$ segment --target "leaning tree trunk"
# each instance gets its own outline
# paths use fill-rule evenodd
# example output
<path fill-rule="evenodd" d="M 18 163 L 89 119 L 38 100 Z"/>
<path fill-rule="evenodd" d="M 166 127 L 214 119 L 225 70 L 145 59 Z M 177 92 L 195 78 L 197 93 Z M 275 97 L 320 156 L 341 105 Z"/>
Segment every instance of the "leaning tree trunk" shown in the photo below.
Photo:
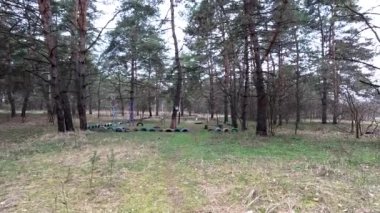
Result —
<path fill-rule="evenodd" d="M 179 109 L 180 99 L 181 99 L 182 81 L 182 69 L 179 56 L 179 52 L 177 39 L 175 30 L 174 1 L 175 0 L 170 0 L 171 20 L 172 35 L 174 43 L 175 53 L 175 66 L 177 70 L 177 76 L 176 89 L 173 102 L 173 106 L 171 120 L 170 128 L 176 128 L 177 117 L 177 113 Z"/>
<path fill-rule="evenodd" d="M 50 83 L 52 90 L 52 95 L 54 99 L 55 109 L 57 117 L 58 129 L 59 132 L 65 132 L 65 121 L 64 112 L 61 104 L 60 87 L 60 77 L 59 72 L 57 66 L 57 39 L 56 35 L 52 32 L 52 10 L 50 0 L 38 0 L 39 12 L 41 16 L 41 20 L 43 29 L 43 33 L 45 38 L 45 42 L 47 49 L 48 54 L 48 58 L 50 65 L 49 69 L 50 75 L 50 79 L 51 77 Z"/>

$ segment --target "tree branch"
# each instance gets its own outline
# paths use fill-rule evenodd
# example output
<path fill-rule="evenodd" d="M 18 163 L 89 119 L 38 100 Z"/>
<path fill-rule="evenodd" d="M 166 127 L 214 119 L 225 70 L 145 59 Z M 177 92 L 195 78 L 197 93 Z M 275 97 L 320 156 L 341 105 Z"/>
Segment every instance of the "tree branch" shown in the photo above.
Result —
<path fill-rule="evenodd" d="M 380 43 L 380 37 L 374 28 L 376 27 L 372 26 L 368 19 L 364 14 L 359 12 L 355 10 L 349 6 L 348 5 L 344 5 L 346 9 L 347 8 L 350 11 L 356 15 L 358 15 L 365 23 L 371 30 L 375 36 L 378 42 Z"/>
<path fill-rule="evenodd" d="M 122 13 L 122 10 L 118 10 L 120 11 L 117 11 L 114 15 L 102 28 L 95 39 L 94 39 L 85 51 L 86 52 L 88 51 L 96 44 L 103 32 L 107 27 L 117 16 L 121 11 Z"/>

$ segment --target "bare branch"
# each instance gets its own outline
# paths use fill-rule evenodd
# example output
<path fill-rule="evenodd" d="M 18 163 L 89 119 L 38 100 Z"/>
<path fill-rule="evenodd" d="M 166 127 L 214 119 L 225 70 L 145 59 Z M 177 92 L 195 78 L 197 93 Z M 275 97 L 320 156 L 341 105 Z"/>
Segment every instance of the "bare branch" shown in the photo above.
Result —
<path fill-rule="evenodd" d="M 121 11 L 122 13 L 122 10 L 118 10 L 120 11 L 117 11 L 114 15 L 102 28 L 95 39 L 94 39 L 85 51 L 87 52 L 88 51 L 96 44 L 103 32 L 107 27 L 117 16 Z"/>

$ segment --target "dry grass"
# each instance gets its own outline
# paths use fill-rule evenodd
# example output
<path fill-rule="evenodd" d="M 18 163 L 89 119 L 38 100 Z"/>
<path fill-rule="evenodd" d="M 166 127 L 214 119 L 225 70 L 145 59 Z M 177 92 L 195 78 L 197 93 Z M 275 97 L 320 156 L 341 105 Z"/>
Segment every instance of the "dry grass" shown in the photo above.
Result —
<path fill-rule="evenodd" d="M 55 134 L 55 129 L 39 121 L 31 121 L 20 125 L 14 121 L 0 131 L 4 135 L 0 149 L 0 212 L 380 212 L 380 161 L 378 140 L 366 138 L 356 141 L 349 135 L 326 129 L 304 128 L 296 138 L 289 127 L 278 129 L 278 136 L 266 139 L 252 137 L 252 132 L 236 134 L 219 134 L 200 131 L 203 126 L 194 126 L 190 121 L 183 125 L 197 131 L 190 134 L 182 133 L 107 133 L 79 132 L 68 134 Z M 96 150 L 99 160 L 94 164 L 93 183 L 90 187 L 91 167 L 90 160 Z M 113 149 L 115 163 L 111 173 L 109 157 Z"/>

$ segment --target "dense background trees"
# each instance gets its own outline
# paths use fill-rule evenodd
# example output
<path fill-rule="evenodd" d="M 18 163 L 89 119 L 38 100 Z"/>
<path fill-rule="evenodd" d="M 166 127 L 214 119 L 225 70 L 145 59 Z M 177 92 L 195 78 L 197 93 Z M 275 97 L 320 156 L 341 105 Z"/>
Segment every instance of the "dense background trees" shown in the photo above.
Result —
<path fill-rule="evenodd" d="M 300 122 L 307 120 L 319 120 L 323 123 L 338 123 L 344 120 L 352 121 L 357 137 L 361 136 L 359 124 L 365 120 L 374 120 L 378 115 L 377 109 L 379 101 L 376 91 L 378 87 L 373 74 L 380 69 L 372 63 L 377 54 L 376 47 L 380 42 L 374 42 L 362 33 L 370 31 L 377 37 L 377 32 L 368 14 L 362 11 L 357 1 L 349 0 L 324 1 L 320 0 L 246 0 L 242 1 L 226 0 L 172 1 L 121 0 L 112 20 L 116 19 L 116 26 L 108 31 L 100 42 L 106 26 L 95 27 L 96 20 L 103 17 L 96 8 L 97 2 L 89 0 L 66 0 L 62 1 L 44 0 L 33 1 L 13 0 L 0 0 L 0 17 L 1 59 L 0 80 L 1 108 L 9 111 L 10 117 L 16 117 L 19 109 L 24 120 L 27 110 L 45 110 L 51 123 L 57 120 L 58 132 L 73 131 L 75 127 L 73 117 L 79 119 L 79 128 L 84 131 L 87 127 L 87 116 L 96 107 L 98 117 L 104 112 L 116 111 L 133 125 L 135 120 L 143 117 L 164 116 L 171 111 L 171 125 L 174 129 L 187 110 L 189 115 L 205 115 L 209 118 L 245 130 L 253 127 L 249 121 L 256 121 L 256 135 L 274 134 L 275 128 L 289 122 L 294 122 L 296 133 Z M 182 30 L 186 33 L 184 42 L 177 35 Z M 159 10 L 162 4 L 170 5 L 168 11 Z M 182 10 L 182 19 L 179 20 L 178 10 Z M 102 44 L 95 49 L 96 44 Z"/>

